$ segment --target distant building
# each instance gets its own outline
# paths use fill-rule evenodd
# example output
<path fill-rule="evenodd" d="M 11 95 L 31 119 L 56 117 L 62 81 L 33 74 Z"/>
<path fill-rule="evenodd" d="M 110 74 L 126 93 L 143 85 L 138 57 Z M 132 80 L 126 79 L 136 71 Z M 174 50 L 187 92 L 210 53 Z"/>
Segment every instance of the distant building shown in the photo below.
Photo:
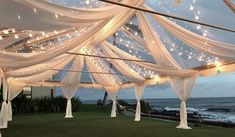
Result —
<path fill-rule="evenodd" d="M 48 97 L 52 97 L 53 95 L 53 98 L 55 94 L 54 92 L 54 88 L 46 87 L 26 87 L 23 89 L 23 93 L 21 93 L 25 95 L 29 98 L 38 98 L 47 96 Z"/>

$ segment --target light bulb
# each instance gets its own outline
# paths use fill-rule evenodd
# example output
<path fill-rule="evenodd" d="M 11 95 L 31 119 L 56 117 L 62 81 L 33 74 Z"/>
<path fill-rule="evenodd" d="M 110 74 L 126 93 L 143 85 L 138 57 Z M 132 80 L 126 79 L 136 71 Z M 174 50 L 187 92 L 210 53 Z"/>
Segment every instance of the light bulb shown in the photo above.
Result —
<path fill-rule="evenodd" d="M 16 33 L 14 37 L 16 38 L 14 39 L 16 39 L 20 38 L 19 37 Z"/>
<path fill-rule="evenodd" d="M 191 10 L 195 9 L 194 8 L 191 4 L 190 9 Z"/>

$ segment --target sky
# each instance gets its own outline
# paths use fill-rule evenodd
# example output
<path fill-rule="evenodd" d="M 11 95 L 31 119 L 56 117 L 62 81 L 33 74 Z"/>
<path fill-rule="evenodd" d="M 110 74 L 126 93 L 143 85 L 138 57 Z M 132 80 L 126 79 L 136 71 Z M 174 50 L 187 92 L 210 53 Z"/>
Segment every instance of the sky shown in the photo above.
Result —
<path fill-rule="evenodd" d="M 224 4 L 222 0 L 206 0 L 196 0 L 196 3 L 192 4 L 194 0 L 181 0 L 181 3 L 176 5 L 173 0 L 165 0 L 168 2 L 159 4 L 160 0 L 147 0 L 148 4 L 152 5 L 156 11 L 166 12 L 171 9 L 169 12 L 177 16 L 185 17 L 190 19 L 195 20 L 195 13 L 197 14 L 198 11 L 200 11 L 200 15 L 198 21 L 207 23 L 221 26 L 235 30 L 235 14 Z M 219 74 L 215 76 L 207 77 L 202 77 L 198 76 L 196 82 L 193 92 L 191 97 L 235 97 L 235 73 L 227 73 L 225 74 Z M 176 98 L 176 95 L 173 93 L 169 83 L 168 84 L 146 87 L 143 97 L 144 99 L 155 98 Z M 217 40 L 229 43 L 235 44 L 235 34 L 233 33 L 221 31 L 213 29 L 207 28 L 208 33 L 208 37 Z M 83 100 L 93 100 L 102 99 L 104 95 L 104 90 L 85 89 L 81 88 L 83 89 L 79 89 L 76 95 L 80 97 Z M 119 92 L 118 99 L 134 99 L 135 97 L 133 89 L 126 89 Z M 189 10 L 191 4 L 194 8 L 193 12 Z M 175 6 L 174 8 L 170 7 Z M 176 9 L 175 12 L 173 9 Z"/>

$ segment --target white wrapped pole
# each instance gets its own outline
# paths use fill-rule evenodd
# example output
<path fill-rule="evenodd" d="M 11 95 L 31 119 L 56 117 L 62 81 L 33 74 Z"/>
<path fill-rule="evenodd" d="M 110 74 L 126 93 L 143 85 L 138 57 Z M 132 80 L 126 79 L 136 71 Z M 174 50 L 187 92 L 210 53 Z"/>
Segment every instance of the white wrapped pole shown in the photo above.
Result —
<path fill-rule="evenodd" d="M 78 87 L 69 86 L 65 86 L 67 87 L 61 87 L 63 95 L 64 95 L 67 100 L 66 113 L 65 118 L 73 118 L 72 113 L 72 105 L 71 100 L 74 95 L 75 95 L 77 88 Z"/>
<path fill-rule="evenodd" d="M 140 121 L 141 117 L 141 108 L 140 101 L 137 101 L 136 111 L 135 116 L 135 120 L 133 121 Z"/>
<path fill-rule="evenodd" d="M 19 95 L 22 90 L 25 86 L 26 85 L 25 83 L 15 82 L 17 81 L 12 78 L 8 78 L 8 98 L 7 96 L 8 102 L 8 121 L 12 121 L 12 106 L 11 101 L 18 95 Z"/>
<path fill-rule="evenodd" d="M 2 104 L 0 116 L 0 128 L 7 128 L 8 124 L 8 106 L 6 102 L 4 101 Z"/>
<path fill-rule="evenodd" d="M 8 121 L 12 121 L 12 104 L 10 100 L 8 103 Z"/>
<path fill-rule="evenodd" d="M 78 88 L 80 83 L 81 73 L 82 72 L 67 72 L 66 76 L 63 78 L 62 83 L 63 83 L 67 86 L 62 86 L 61 89 L 62 89 L 62 93 L 65 97 L 67 99 L 67 103 L 66 112 L 65 118 L 73 118 L 72 111 L 72 105 L 71 101 L 72 97 L 74 97 Z M 81 56 L 76 56 L 70 69 L 72 70 L 81 71 L 84 65 L 84 58 Z"/>
<path fill-rule="evenodd" d="M 113 101 L 112 106 L 111 117 L 116 117 L 117 105 L 116 99 L 114 100 Z"/>
<path fill-rule="evenodd" d="M 177 128 L 184 129 L 190 129 L 192 128 L 188 126 L 187 119 L 187 113 L 186 102 L 185 102 L 190 96 L 192 92 L 192 90 L 195 84 L 196 76 L 197 75 L 191 75 L 193 76 L 185 77 L 171 77 L 171 85 L 173 90 L 180 99 L 181 100 L 180 111 L 180 123 L 177 127 Z"/>
<path fill-rule="evenodd" d="M 71 99 L 68 99 L 67 101 L 66 114 L 65 118 L 73 118 L 72 111 L 72 106 Z"/>
<path fill-rule="evenodd" d="M 135 92 L 137 103 L 136 107 L 135 120 L 133 121 L 140 121 L 141 117 L 141 106 L 140 101 L 142 97 L 144 91 L 145 85 L 144 83 L 137 83 L 135 84 L 134 85 Z"/>
<path fill-rule="evenodd" d="M 7 100 L 7 96 L 8 84 L 7 79 L 5 75 L 5 73 L 3 73 L 3 100 L 4 102 L 2 104 L 0 116 L 0 128 L 7 128 L 8 122 L 8 106 L 6 102 Z"/>
<path fill-rule="evenodd" d="M 180 123 L 177 127 L 177 128 L 184 129 L 192 129 L 192 128 L 188 126 L 187 119 L 187 113 L 186 102 L 185 101 L 181 101 L 180 112 Z"/>
<path fill-rule="evenodd" d="M 114 117 L 112 118 L 116 117 L 117 105 L 117 96 L 119 88 L 118 85 L 116 85 L 112 87 L 107 87 L 105 88 L 113 103 L 112 104 L 111 117 Z"/>

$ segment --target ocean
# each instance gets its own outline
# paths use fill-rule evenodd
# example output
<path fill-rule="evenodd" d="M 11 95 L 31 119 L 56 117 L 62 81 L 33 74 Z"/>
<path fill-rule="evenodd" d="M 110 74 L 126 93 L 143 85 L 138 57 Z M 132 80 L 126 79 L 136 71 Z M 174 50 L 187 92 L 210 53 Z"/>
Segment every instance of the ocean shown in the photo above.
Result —
<path fill-rule="evenodd" d="M 195 112 L 200 115 L 205 119 L 217 121 L 230 122 L 235 123 L 235 97 L 222 97 L 220 98 L 191 98 L 187 100 L 187 107 L 188 113 L 192 113 Z M 173 99 L 175 98 L 171 99 L 144 99 L 144 101 L 149 103 L 153 110 L 173 110 L 178 111 L 179 109 L 180 103 L 179 99 Z M 137 100 L 135 100 L 129 99 L 131 100 L 124 100 L 131 104 L 135 104 Z M 96 101 L 86 101 L 83 103 L 96 103 Z"/>

